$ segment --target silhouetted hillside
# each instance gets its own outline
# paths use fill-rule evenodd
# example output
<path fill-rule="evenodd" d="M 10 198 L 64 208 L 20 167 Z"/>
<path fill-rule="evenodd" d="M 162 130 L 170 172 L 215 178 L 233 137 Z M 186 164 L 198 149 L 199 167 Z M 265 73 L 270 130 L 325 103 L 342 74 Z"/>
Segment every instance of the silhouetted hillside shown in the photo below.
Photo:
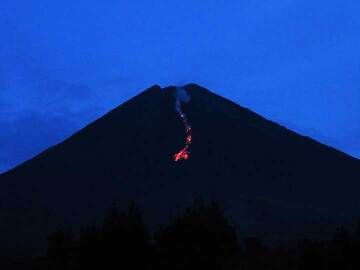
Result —
<path fill-rule="evenodd" d="M 0 252 L 35 254 L 41 252 L 45 246 L 47 234 L 61 228 L 77 228 L 97 221 L 114 201 L 124 205 L 134 201 L 144 210 L 145 221 L 154 225 L 164 222 L 171 214 L 181 209 L 196 197 L 219 200 L 225 207 L 226 212 L 235 222 L 241 234 L 260 236 L 274 241 L 307 236 L 325 237 L 334 230 L 334 226 L 347 223 L 360 213 L 358 191 L 360 187 L 360 162 L 336 150 L 299 135 L 263 118 L 252 112 L 199 86 L 192 84 L 185 87 L 192 100 L 181 105 L 192 127 L 191 158 L 185 161 L 173 162 L 172 155 L 184 146 L 184 127 L 175 108 L 174 87 L 162 89 L 158 86 L 153 86 L 78 132 L 62 143 L 53 147 L 31 160 L 0 176 Z"/>
<path fill-rule="evenodd" d="M 140 209 L 132 204 L 125 210 L 114 205 L 105 217 L 99 224 L 86 227 L 77 233 L 58 231 L 49 235 L 46 255 L 34 258 L 0 258 L 0 268 L 10 270 L 32 269 L 37 270 L 65 270 L 130 269 L 152 269 L 157 270 L 168 269 L 181 270 L 185 269 L 230 270 L 312 270 L 336 270 L 341 269 L 358 270 L 360 266 L 358 256 L 360 249 L 360 237 L 359 224 L 351 230 L 340 229 L 327 240 L 301 239 L 288 244 L 268 245 L 258 237 L 239 238 L 237 231 L 233 224 L 225 215 L 222 207 L 216 202 L 206 203 L 202 201 L 195 201 L 192 206 L 174 216 L 154 232 L 150 232 L 148 228 L 143 221 Z"/>

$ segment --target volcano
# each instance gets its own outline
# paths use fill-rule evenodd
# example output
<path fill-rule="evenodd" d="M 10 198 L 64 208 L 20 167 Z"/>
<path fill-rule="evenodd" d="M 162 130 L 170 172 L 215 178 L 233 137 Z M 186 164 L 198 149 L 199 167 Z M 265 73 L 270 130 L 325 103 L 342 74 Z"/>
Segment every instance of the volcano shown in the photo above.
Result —
<path fill-rule="evenodd" d="M 0 254 L 20 254 L 41 253 L 45 245 L 47 234 L 61 228 L 77 230 L 83 226 L 98 222 L 113 202 L 124 205 L 134 201 L 142 209 L 146 221 L 154 226 L 160 224 L 192 202 L 194 198 L 219 201 L 223 206 L 226 212 L 235 223 L 241 235 L 262 237 L 271 241 L 303 237 L 327 237 L 337 225 L 347 225 L 360 214 L 360 161 L 334 149 L 291 131 L 197 85 L 190 84 L 183 87 L 191 98 L 188 102 L 181 103 L 182 110 L 191 124 L 191 156 L 175 163 L 173 156 L 187 141 L 184 125 L 174 104 L 176 87 L 162 88 L 158 86 L 151 87 L 84 128 L 63 142 L 50 148 L 41 154 L 0 176 Z"/>

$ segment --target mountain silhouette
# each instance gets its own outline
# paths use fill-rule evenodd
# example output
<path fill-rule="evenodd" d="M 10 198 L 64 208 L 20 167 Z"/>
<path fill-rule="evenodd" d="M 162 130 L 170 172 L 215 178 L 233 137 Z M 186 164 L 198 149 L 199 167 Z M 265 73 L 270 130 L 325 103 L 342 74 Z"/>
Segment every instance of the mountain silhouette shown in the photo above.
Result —
<path fill-rule="evenodd" d="M 219 201 L 236 224 L 241 235 L 263 237 L 271 241 L 303 237 L 325 237 L 338 225 L 347 225 L 360 214 L 360 161 L 332 148 L 295 133 L 195 84 L 184 85 L 191 101 L 180 104 L 192 128 L 192 139 L 190 159 L 174 162 L 173 155 L 184 146 L 184 126 L 175 107 L 176 87 L 161 88 L 155 85 L 136 96 L 84 128 L 63 142 L 50 148 L 41 154 L 0 176 L 0 254 L 37 254 L 43 251 L 47 234 L 61 228 L 77 230 L 83 226 L 96 223 L 114 201 L 124 206 L 133 201 L 142 209 L 147 222 L 153 226 L 160 224 L 170 216 L 188 206 L 194 198 Z"/>

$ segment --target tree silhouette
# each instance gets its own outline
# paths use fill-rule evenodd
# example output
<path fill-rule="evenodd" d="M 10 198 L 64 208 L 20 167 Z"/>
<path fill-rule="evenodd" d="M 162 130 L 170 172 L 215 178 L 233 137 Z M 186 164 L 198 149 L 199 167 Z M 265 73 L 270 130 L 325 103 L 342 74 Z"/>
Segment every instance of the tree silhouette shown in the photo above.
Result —
<path fill-rule="evenodd" d="M 339 229 L 332 239 L 323 241 L 307 239 L 297 241 L 295 245 L 281 245 L 276 247 L 264 245 L 261 239 L 254 237 L 244 239 L 240 245 L 235 228 L 225 216 L 222 208 L 216 203 L 206 204 L 200 201 L 195 201 L 193 205 L 177 216 L 170 220 L 168 224 L 155 231 L 152 238 L 143 221 L 139 210 L 133 203 L 125 210 L 120 210 L 115 204 L 109 211 L 100 226 L 93 226 L 83 229 L 77 237 L 62 231 L 55 232 L 48 237 L 48 250 L 46 258 L 29 261 L 16 261 L 0 259 L 1 269 L 71 270 L 116 269 L 178 270 L 183 269 L 230 270 L 307 270 L 311 269 L 322 270 L 360 270 L 360 222 L 356 229 L 351 232 L 344 229 Z"/>
<path fill-rule="evenodd" d="M 268 268 L 268 260 L 269 256 L 267 248 L 262 243 L 261 239 L 254 237 L 250 237 L 246 239 L 245 238 L 244 244 L 245 248 L 244 251 L 244 258 L 243 262 L 249 270 L 250 269 L 264 269 Z"/>
<path fill-rule="evenodd" d="M 114 205 L 105 218 L 102 225 L 99 227 L 94 226 L 88 227 L 81 231 L 78 240 L 74 241 L 73 238 L 62 232 L 57 232 L 49 236 L 48 241 L 48 252 L 47 256 L 49 269 L 58 270 L 77 270 L 84 269 L 88 270 L 95 269 L 148 269 L 150 257 L 150 238 L 147 229 L 142 220 L 140 211 L 132 203 L 126 211 L 121 211 Z"/>
<path fill-rule="evenodd" d="M 149 266 L 150 236 L 144 223 L 143 222 L 139 209 L 133 204 L 131 204 L 126 211 L 121 212 L 116 206 L 114 206 L 104 221 L 102 228 L 102 255 L 107 270 L 108 269 L 119 269 L 119 267 L 126 269 L 145 269 Z"/>
<path fill-rule="evenodd" d="M 196 202 L 192 207 L 187 209 L 184 214 L 180 215 L 172 220 L 170 224 L 160 229 L 155 235 L 155 242 L 158 249 L 158 269 L 236 269 L 239 248 L 235 229 L 224 216 L 223 211 L 217 203 L 206 205 L 200 202 Z"/>
<path fill-rule="evenodd" d="M 66 233 L 60 230 L 48 236 L 48 253 L 47 251 L 48 265 L 49 269 L 56 270 L 71 269 L 72 258 L 74 250 L 74 244 L 73 235 L 70 233 Z"/>
<path fill-rule="evenodd" d="M 74 267 L 76 270 L 85 269 L 100 269 L 103 265 L 103 260 L 101 250 L 102 252 L 102 244 L 100 232 L 98 228 L 94 226 L 91 226 L 81 231 L 76 250 L 74 256 Z"/>

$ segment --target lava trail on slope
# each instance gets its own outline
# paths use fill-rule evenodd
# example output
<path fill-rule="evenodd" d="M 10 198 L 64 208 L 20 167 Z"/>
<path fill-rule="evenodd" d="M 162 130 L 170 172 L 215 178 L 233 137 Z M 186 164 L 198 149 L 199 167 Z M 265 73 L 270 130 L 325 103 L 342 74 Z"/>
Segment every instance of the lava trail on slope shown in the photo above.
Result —
<path fill-rule="evenodd" d="M 176 100 L 175 107 L 182 121 L 185 128 L 185 145 L 180 151 L 173 155 L 173 158 L 175 162 L 176 162 L 189 159 L 190 155 L 190 148 L 192 141 L 192 130 L 191 126 L 188 121 L 186 114 L 182 111 L 181 104 L 183 102 L 187 102 L 191 99 L 184 88 L 177 88 L 176 91 Z"/>

